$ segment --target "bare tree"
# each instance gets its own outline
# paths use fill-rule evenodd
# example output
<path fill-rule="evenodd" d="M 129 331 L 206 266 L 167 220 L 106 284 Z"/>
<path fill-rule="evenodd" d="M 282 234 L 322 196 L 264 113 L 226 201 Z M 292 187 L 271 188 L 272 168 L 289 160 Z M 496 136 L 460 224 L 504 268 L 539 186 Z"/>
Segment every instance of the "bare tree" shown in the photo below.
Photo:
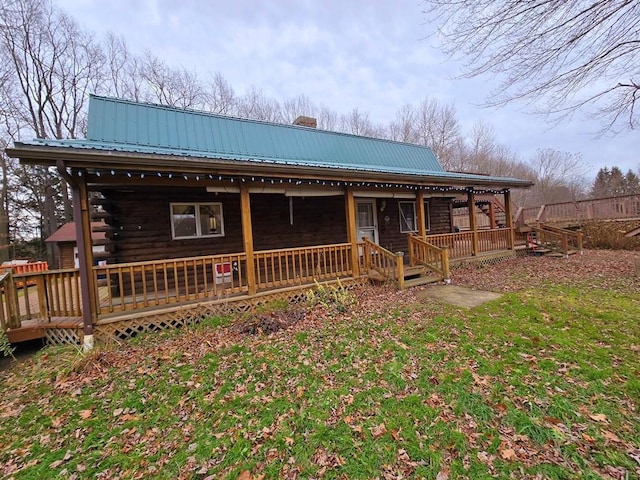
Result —
<path fill-rule="evenodd" d="M 325 130 L 336 131 L 338 123 L 338 114 L 333 110 L 325 106 L 321 106 L 319 110 L 317 116 L 318 124 L 318 128 Z"/>
<path fill-rule="evenodd" d="M 282 104 L 282 122 L 291 124 L 297 118 L 302 115 L 317 118 L 317 108 L 309 98 L 303 94 L 284 100 Z"/>
<path fill-rule="evenodd" d="M 91 34 L 81 29 L 76 22 L 63 12 L 53 7 L 49 0 L 15 0 L 9 8 L 0 9 L 0 58 L 3 66 L 10 66 L 10 74 L 0 85 L 0 96 L 4 99 L 0 105 L 0 116 L 10 138 L 16 140 L 24 136 L 43 138 L 76 138 L 84 133 L 86 116 L 85 107 L 88 92 L 97 89 L 100 80 L 104 58 L 100 47 Z M 51 235 L 57 227 L 60 219 L 71 220 L 72 210 L 66 184 L 58 179 L 55 173 L 48 170 L 22 166 L 25 178 L 40 177 L 39 188 L 32 190 L 32 194 L 42 196 L 33 205 L 43 218 L 42 236 Z M 55 199 L 58 192 L 62 193 L 56 206 Z M 63 211 L 59 214 L 57 205 L 62 205 Z"/>
<path fill-rule="evenodd" d="M 460 136 L 459 128 L 454 105 L 441 105 L 437 100 L 425 98 L 420 104 L 416 113 L 416 127 L 420 143 L 431 148 L 445 169 L 452 168 L 455 164 L 454 152 Z"/>
<path fill-rule="evenodd" d="M 471 77 L 488 73 L 498 74 L 503 81 L 495 95 L 487 103 L 491 105 L 499 105 L 521 99 L 535 102 L 536 111 L 554 114 L 569 114 L 584 107 L 592 106 L 603 121 L 606 129 L 632 129 L 638 126 L 638 115 L 635 107 L 640 91 L 640 2 L 628 0 L 614 0 L 602 1 L 578 0 L 557 1 L 535 0 L 523 2 L 507 0 L 426 0 L 428 17 L 441 25 L 440 31 L 444 37 L 443 50 L 466 61 L 466 76 Z"/>
<path fill-rule="evenodd" d="M 150 52 L 146 52 L 143 58 L 141 69 L 141 77 L 146 83 L 148 89 L 151 94 L 151 100 L 161 104 L 181 108 L 205 108 L 207 101 L 207 94 L 197 74 L 181 67 L 175 68 L 168 65 Z"/>
<path fill-rule="evenodd" d="M 237 106 L 237 100 L 234 90 L 220 72 L 216 72 L 209 81 L 208 88 L 205 92 L 207 100 L 208 108 L 214 113 L 229 115 L 235 113 Z"/>
<path fill-rule="evenodd" d="M 369 113 L 360 111 L 357 107 L 350 112 L 341 116 L 339 122 L 338 127 L 339 131 L 350 134 L 381 138 L 384 137 L 384 130 L 382 127 L 374 125 L 369 117 Z"/>
<path fill-rule="evenodd" d="M 266 97 L 262 91 L 253 86 L 239 99 L 237 110 L 239 116 L 251 119 L 274 122 L 279 122 L 282 118 L 282 114 L 280 104 L 274 99 Z"/>
<path fill-rule="evenodd" d="M 533 205 L 578 200 L 584 196 L 586 188 L 586 181 L 585 177 L 588 169 L 580 155 L 547 148 L 537 150 L 529 163 L 536 173 L 535 186 L 532 190 L 529 203 Z"/>
<path fill-rule="evenodd" d="M 149 93 L 145 88 L 145 82 L 143 81 L 142 64 L 142 59 L 132 54 L 122 37 L 117 37 L 111 33 L 107 33 L 105 49 L 106 61 L 104 83 L 100 85 L 102 93 L 120 98 L 135 101 L 146 101 L 151 99 Z"/>
<path fill-rule="evenodd" d="M 395 120 L 391 122 L 388 128 L 389 133 L 389 137 L 391 140 L 409 143 L 419 143 L 419 136 L 417 124 L 417 116 L 414 107 L 408 104 L 397 110 Z"/>

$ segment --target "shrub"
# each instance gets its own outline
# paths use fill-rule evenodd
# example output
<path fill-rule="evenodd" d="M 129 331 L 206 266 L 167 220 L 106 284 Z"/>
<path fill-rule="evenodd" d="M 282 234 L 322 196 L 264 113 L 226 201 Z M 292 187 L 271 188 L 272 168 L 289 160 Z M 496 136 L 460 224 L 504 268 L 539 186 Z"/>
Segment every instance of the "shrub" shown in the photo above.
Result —
<path fill-rule="evenodd" d="M 312 307 L 317 305 L 321 305 L 330 313 L 345 313 L 350 307 L 356 303 L 356 297 L 338 280 L 336 284 L 320 284 L 316 281 L 316 285 L 315 289 L 309 290 L 306 295 L 307 304 Z"/>

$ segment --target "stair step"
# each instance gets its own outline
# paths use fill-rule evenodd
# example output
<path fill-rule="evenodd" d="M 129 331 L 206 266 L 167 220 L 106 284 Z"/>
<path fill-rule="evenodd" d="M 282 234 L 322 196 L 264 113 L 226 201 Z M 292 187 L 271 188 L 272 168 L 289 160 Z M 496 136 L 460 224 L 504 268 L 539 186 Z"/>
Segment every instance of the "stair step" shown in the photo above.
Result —
<path fill-rule="evenodd" d="M 418 276 L 420 277 L 413 278 L 404 282 L 404 288 L 408 288 L 421 285 L 440 282 L 442 279 L 441 277 L 431 276 Z"/>
<path fill-rule="evenodd" d="M 410 267 L 405 265 L 404 270 L 404 277 L 408 277 L 425 274 L 427 270 L 423 265 L 419 265 L 417 266 Z"/>

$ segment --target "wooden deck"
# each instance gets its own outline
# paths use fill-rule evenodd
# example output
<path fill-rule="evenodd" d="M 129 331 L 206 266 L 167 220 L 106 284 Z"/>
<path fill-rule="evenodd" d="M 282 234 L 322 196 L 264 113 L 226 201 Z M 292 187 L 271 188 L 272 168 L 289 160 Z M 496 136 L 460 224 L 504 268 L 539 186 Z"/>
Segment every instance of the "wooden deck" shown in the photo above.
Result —
<path fill-rule="evenodd" d="M 204 317 L 230 311 L 245 311 L 275 299 L 298 300 L 317 282 L 334 282 L 339 278 L 345 283 L 359 283 L 371 276 L 404 288 L 429 282 L 448 280 L 450 263 L 475 261 L 492 263 L 515 255 L 512 228 L 417 237 L 408 235 L 409 254 L 392 253 L 373 243 L 364 241 L 357 244 L 359 262 L 354 269 L 352 245 L 348 243 L 255 252 L 252 273 L 248 269 L 245 253 L 119 264 L 93 267 L 95 309 L 94 330 L 102 337 L 128 338 L 142 332 L 190 324 Z M 79 343 L 82 336 L 82 307 L 78 269 L 14 275 L 11 284 L 4 283 L 0 313 L 11 342 L 45 337 L 57 343 Z M 249 289 L 250 276 L 254 279 L 254 290 Z M 19 281 L 30 286 L 15 289 Z"/>

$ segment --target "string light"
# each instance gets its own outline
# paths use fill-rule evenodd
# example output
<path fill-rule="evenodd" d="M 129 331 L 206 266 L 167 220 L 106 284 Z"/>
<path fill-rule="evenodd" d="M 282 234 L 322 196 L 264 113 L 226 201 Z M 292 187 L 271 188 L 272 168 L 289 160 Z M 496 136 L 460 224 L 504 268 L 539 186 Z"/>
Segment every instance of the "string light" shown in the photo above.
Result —
<path fill-rule="evenodd" d="M 238 177 L 230 176 L 206 174 L 199 175 L 194 175 L 195 180 L 199 182 L 201 178 L 208 178 L 211 180 L 226 181 L 233 183 L 236 181 L 246 182 L 248 181 L 274 184 L 278 183 L 281 184 L 286 183 L 298 185 L 313 185 L 337 187 L 345 186 L 361 188 L 390 189 L 402 189 L 412 191 L 418 191 L 440 193 L 472 193 L 477 195 L 490 194 L 496 195 L 509 193 L 510 189 L 508 187 L 498 188 L 477 188 L 466 186 L 421 185 L 383 182 L 330 181 L 325 179 L 273 178 L 265 176 Z M 114 169 L 108 170 L 97 170 L 93 171 L 96 177 L 100 177 L 104 174 L 118 175 Z M 139 175 L 139 179 L 144 179 L 146 174 L 143 172 L 120 172 L 130 178 Z M 158 178 L 165 176 L 170 179 L 174 177 L 174 173 L 155 172 Z M 185 173 L 179 174 L 185 180 L 189 181 L 189 175 Z M 76 171 L 77 176 L 83 176 L 82 171 Z"/>

